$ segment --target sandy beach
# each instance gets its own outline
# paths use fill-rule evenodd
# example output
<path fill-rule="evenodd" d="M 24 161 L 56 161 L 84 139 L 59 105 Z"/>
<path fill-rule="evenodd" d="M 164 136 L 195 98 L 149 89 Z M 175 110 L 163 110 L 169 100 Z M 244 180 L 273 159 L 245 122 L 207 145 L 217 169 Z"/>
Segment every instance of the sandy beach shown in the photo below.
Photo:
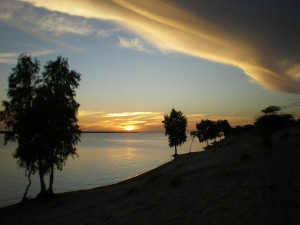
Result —
<path fill-rule="evenodd" d="M 66 224 L 90 225 L 99 224 L 200 224 L 210 225 L 221 224 L 281 224 L 298 225 L 300 221 L 300 147 L 300 128 L 294 128 L 275 133 L 271 138 L 271 146 L 265 146 L 261 138 L 255 130 L 221 141 L 210 147 L 205 151 L 181 155 L 176 159 L 150 171 L 130 179 L 112 185 L 86 190 L 57 194 L 54 199 L 48 201 L 35 199 L 22 206 L 16 205 L 0 208 L 0 224 Z"/>

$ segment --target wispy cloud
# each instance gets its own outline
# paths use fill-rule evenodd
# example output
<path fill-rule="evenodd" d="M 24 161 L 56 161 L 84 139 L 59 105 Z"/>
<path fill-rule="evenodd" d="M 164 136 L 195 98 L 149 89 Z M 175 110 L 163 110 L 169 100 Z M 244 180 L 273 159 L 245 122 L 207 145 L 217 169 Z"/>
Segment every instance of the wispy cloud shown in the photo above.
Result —
<path fill-rule="evenodd" d="M 12 53 L 0 53 L 0 63 L 12 64 L 16 64 L 17 62 L 17 58 L 19 57 L 20 53 L 10 52 Z M 29 54 L 34 57 L 45 55 L 51 54 L 56 52 L 58 50 L 45 50 L 43 51 L 36 51 L 30 52 L 26 52 L 24 53 Z"/>
<path fill-rule="evenodd" d="M 89 116 L 93 116 L 105 113 L 105 111 L 93 111 L 83 110 L 79 110 L 78 115 L 80 117 Z"/>
<path fill-rule="evenodd" d="M 65 33 L 70 33 L 82 35 L 87 35 L 91 34 L 93 30 L 91 25 L 89 24 L 87 20 L 81 20 L 83 19 L 77 20 L 72 20 L 69 18 L 60 14 L 54 13 L 50 13 L 52 14 L 47 14 L 40 19 L 37 24 L 42 30 L 49 31 L 54 34 L 58 36 Z"/>
<path fill-rule="evenodd" d="M 283 1 L 274 3 L 270 0 L 257 2 L 249 1 L 245 2 L 236 0 L 226 1 L 220 1 L 216 4 L 209 1 L 187 1 L 171 0 L 167 1 L 153 0 L 146 1 L 134 0 L 127 1 L 121 0 L 108 1 L 104 0 L 88 0 L 84 1 L 70 0 L 54 0 L 50 1 L 42 0 L 21 0 L 31 3 L 36 6 L 73 15 L 106 20 L 112 20 L 135 33 L 145 40 L 163 51 L 174 51 L 222 63 L 236 66 L 242 69 L 254 80 L 268 89 L 299 94 L 300 90 L 298 79 L 300 75 L 299 29 L 295 29 L 300 22 L 300 17 L 296 7 Z M 123 46 L 134 47 L 138 50 L 142 49 L 139 43 L 123 41 Z"/>
<path fill-rule="evenodd" d="M 104 29 L 95 31 L 95 32 L 98 37 L 102 37 L 106 38 L 117 32 L 121 31 L 121 29 L 119 28 L 115 28 L 113 29 Z"/>
<path fill-rule="evenodd" d="M 123 131 L 129 126 L 133 127 L 135 131 L 150 131 L 161 130 L 161 122 L 163 117 L 163 113 L 157 112 L 132 112 L 112 113 L 92 111 L 85 111 L 79 111 L 79 121 L 80 125 L 83 130 L 89 130 L 112 131 Z"/>
<path fill-rule="evenodd" d="M 87 52 L 84 47 L 73 46 L 60 38 L 63 35 L 68 34 L 86 36 L 94 35 L 98 37 L 106 38 L 121 30 L 120 28 L 100 28 L 95 26 L 89 19 L 82 17 L 78 17 L 58 12 L 60 10 L 54 11 L 46 11 L 43 9 L 37 8 L 27 3 L 15 0 L 2 0 L 0 6 L 0 23 L 5 26 L 15 28 L 39 39 L 56 45 L 72 51 Z M 13 60 L 1 59 L 1 63 L 15 63 Z"/>
<path fill-rule="evenodd" d="M 134 127 L 135 131 L 164 131 L 164 128 L 162 122 L 164 118 L 164 113 L 160 112 L 128 112 L 112 113 L 101 111 L 94 111 L 84 110 L 79 112 L 79 123 L 82 130 L 113 131 L 124 131 L 126 127 L 130 126 Z M 227 115 L 221 116 L 217 115 L 197 114 L 187 114 L 188 124 L 187 131 L 196 130 L 196 123 L 199 123 L 201 120 L 208 119 L 216 121 L 222 119 L 222 120 L 226 119 L 233 126 L 249 124 L 253 124 L 254 116 L 242 115 Z"/>
<path fill-rule="evenodd" d="M 199 118 L 202 118 L 208 115 L 205 114 L 189 114 L 185 116 L 189 118 L 189 120 L 199 120 Z"/>
<path fill-rule="evenodd" d="M 161 113 L 159 112 L 125 112 L 121 113 L 109 113 L 108 112 L 107 117 L 134 117 L 132 116 L 136 117 L 141 116 L 152 115 L 150 116 L 157 115 L 161 115 Z"/>
<path fill-rule="evenodd" d="M 24 31 L 31 32 L 41 31 L 47 32 L 55 36 L 59 36 L 68 33 L 82 35 L 89 35 L 94 34 L 100 37 L 107 37 L 121 29 L 114 28 L 116 29 L 99 29 L 93 26 L 91 22 L 87 19 L 83 17 L 76 17 L 61 13 L 57 12 L 53 12 L 49 11 L 46 14 L 44 11 L 38 10 L 34 7 L 23 2 L 15 1 L 14 0 L 10 1 L 5 1 L 1 2 L 0 13 L 0 21 L 4 24 L 17 28 Z"/>
<path fill-rule="evenodd" d="M 128 40 L 128 39 L 121 37 L 119 37 L 119 43 L 121 47 L 127 48 L 140 51 L 142 52 L 146 52 L 150 53 L 153 52 L 153 51 L 147 48 L 146 48 L 144 43 L 140 38 L 136 38 Z"/>
<path fill-rule="evenodd" d="M 0 53 L 0 63 L 11 64 L 16 64 L 18 55 L 18 53 Z"/>

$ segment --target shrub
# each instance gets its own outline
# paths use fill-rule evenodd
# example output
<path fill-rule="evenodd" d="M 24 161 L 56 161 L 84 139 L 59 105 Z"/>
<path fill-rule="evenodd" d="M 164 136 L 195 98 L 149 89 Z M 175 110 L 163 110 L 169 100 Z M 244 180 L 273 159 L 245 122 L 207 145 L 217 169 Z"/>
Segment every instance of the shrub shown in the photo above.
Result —
<path fill-rule="evenodd" d="M 293 116 L 290 114 L 266 114 L 258 118 L 257 119 L 255 123 L 254 123 L 257 128 L 264 131 L 272 131 L 281 129 L 285 127 L 291 122 L 293 121 Z"/>

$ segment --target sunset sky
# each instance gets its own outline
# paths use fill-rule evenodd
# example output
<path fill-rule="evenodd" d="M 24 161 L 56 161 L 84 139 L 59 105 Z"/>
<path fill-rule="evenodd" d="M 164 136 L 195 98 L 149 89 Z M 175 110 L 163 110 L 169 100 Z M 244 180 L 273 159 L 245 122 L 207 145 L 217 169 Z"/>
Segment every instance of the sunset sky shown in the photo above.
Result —
<path fill-rule="evenodd" d="M 0 100 L 6 100 L 7 79 L 20 53 L 26 53 L 38 58 L 42 65 L 49 60 L 54 60 L 60 55 L 69 59 L 70 67 L 83 75 L 77 94 L 77 99 L 81 106 L 79 112 L 79 124 L 82 130 L 105 131 L 162 131 L 163 115 L 170 112 L 172 108 L 183 111 L 189 121 L 188 130 L 195 130 L 195 124 L 202 119 L 227 119 L 232 126 L 253 123 L 256 116 L 260 115 L 260 110 L 270 105 L 286 106 L 300 101 L 300 25 L 299 1 L 269 0 L 262 1 L 218 0 L 144 0 L 19 0 L 0 0 Z M 291 107 L 284 112 L 293 113 L 296 118 L 300 117 L 300 107 Z"/>

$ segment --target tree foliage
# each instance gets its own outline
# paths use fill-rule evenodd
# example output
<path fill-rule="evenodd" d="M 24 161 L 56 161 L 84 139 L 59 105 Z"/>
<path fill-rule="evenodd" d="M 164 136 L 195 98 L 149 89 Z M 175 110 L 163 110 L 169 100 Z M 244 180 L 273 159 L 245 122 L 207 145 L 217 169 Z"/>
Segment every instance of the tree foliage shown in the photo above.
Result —
<path fill-rule="evenodd" d="M 44 68 L 42 75 L 38 75 L 40 68 L 39 63 L 35 58 L 34 62 L 29 55 L 20 55 L 18 62 L 9 78 L 8 101 L 3 101 L 4 110 L 1 114 L 1 121 L 5 122 L 7 128 L 14 132 L 6 133 L 5 141 L 17 141 L 18 146 L 13 156 L 18 159 L 19 166 L 25 168 L 26 173 L 30 174 L 38 171 L 40 179 L 41 187 L 40 196 L 47 195 L 44 179 L 45 174 L 50 174 L 50 179 L 48 193 L 52 194 L 53 175 L 55 168 L 61 170 L 68 157 L 76 155 L 76 145 L 80 139 L 80 131 L 77 122 L 77 116 L 79 105 L 75 99 L 76 94 L 74 90 L 78 87 L 81 75 L 74 71 L 70 71 L 67 59 L 59 57 L 54 61 L 47 62 Z"/>
<path fill-rule="evenodd" d="M 208 141 L 217 137 L 218 135 L 218 130 L 215 121 L 207 120 L 201 120 L 201 122 L 196 124 L 197 132 L 198 136 L 197 134 L 199 140 L 201 143 L 206 141 L 208 146 Z"/>
<path fill-rule="evenodd" d="M 270 106 L 266 108 L 261 111 L 265 114 L 257 118 L 254 124 L 259 130 L 266 132 L 269 132 L 267 133 L 283 128 L 293 121 L 294 121 L 293 116 L 294 115 L 288 114 L 279 114 L 279 112 L 281 109 L 280 107 L 276 106 Z"/>
<path fill-rule="evenodd" d="M 217 122 L 210 120 L 201 120 L 201 122 L 196 124 L 197 131 L 193 131 L 196 132 L 196 135 L 201 143 L 206 141 L 208 146 L 208 141 L 214 139 L 216 142 L 216 138 L 224 136 L 227 137 L 231 134 L 231 131 L 232 129 L 227 120 L 218 120 Z"/>
<path fill-rule="evenodd" d="M 36 160 L 31 153 L 28 152 L 28 149 L 32 148 L 31 152 L 35 151 L 33 138 L 32 117 L 32 111 L 33 101 L 36 95 L 35 90 L 38 82 L 39 64 L 37 60 L 32 60 L 30 56 L 20 55 L 18 62 L 8 80 L 9 85 L 7 95 L 10 100 L 8 101 L 3 101 L 4 111 L 1 112 L 1 121 L 4 121 L 8 130 L 14 131 L 5 133 L 5 144 L 10 141 L 17 141 L 19 144 L 13 156 L 18 159 L 18 163 L 21 167 L 25 168 L 26 172 L 32 171 L 34 174 L 37 168 Z"/>
<path fill-rule="evenodd" d="M 291 122 L 293 121 L 293 115 L 289 114 L 265 114 L 256 119 L 255 123 L 254 124 L 256 127 L 262 131 L 266 131 L 270 132 L 281 129 L 285 127 Z"/>
<path fill-rule="evenodd" d="M 181 111 L 177 111 L 173 108 L 170 114 L 171 115 L 164 115 L 164 120 L 161 122 L 164 124 L 165 130 L 165 135 L 168 136 L 169 144 L 170 147 L 175 147 L 175 157 L 177 154 L 177 146 L 181 146 L 187 139 L 186 131 L 187 123 L 187 119 L 183 114 Z"/>
<path fill-rule="evenodd" d="M 260 110 L 265 114 L 267 114 L 279 112 L 281 109 L 281 107 L 277 106 L 269 106 L 265 108 L 266 109 Z"/>
<path fill-rule="evenodd" d="M 235 135 L 239 135 L 244 132 L 247 132 L 253 129 L 256 126 L 249 124 L 247 124 L 242 126 L 240 125 L 239 125 L 233 128 L 231 128 L 230 135 L 232 134 Z"/>
<path fill-rule="evenodd" d="M 52 193 L 54 167 L 61 170 L 68 157 L 77 155 L 75 147 L 79 140 L 80 132 L 79 127 L 77 124 L 77 114 L 79 106 L 75 99 L 76 94 L 75 90 L 79 85 L 80 75 L 74 71 L 70 71 L 69 68 L 68 61 L 62 57 L 58 57 L 57 60 L 48 62 L 45 66 L 42 78 L 43 79 L 43 83 L 38 91 L 39 91 L 41 97 L 38 102 L 38 108 L 44 108 L 46 117 L 45 123 L 48 127 L 46 135 L 47 139 L 43 142 L 46 146 L 46 155 L 48 164 L 50 164 L 46 167 L 50 169 L 50 173 L 49 192 Z"/>
<path fill-rule="evenodd" d="M 219 136 L 223 136 L 227 137 L 230 136 L 231 132 L 232 132 L 232 128 L 227 120 L 218 120 L 216 123 L 217 126 L 219 131 Z"/>

